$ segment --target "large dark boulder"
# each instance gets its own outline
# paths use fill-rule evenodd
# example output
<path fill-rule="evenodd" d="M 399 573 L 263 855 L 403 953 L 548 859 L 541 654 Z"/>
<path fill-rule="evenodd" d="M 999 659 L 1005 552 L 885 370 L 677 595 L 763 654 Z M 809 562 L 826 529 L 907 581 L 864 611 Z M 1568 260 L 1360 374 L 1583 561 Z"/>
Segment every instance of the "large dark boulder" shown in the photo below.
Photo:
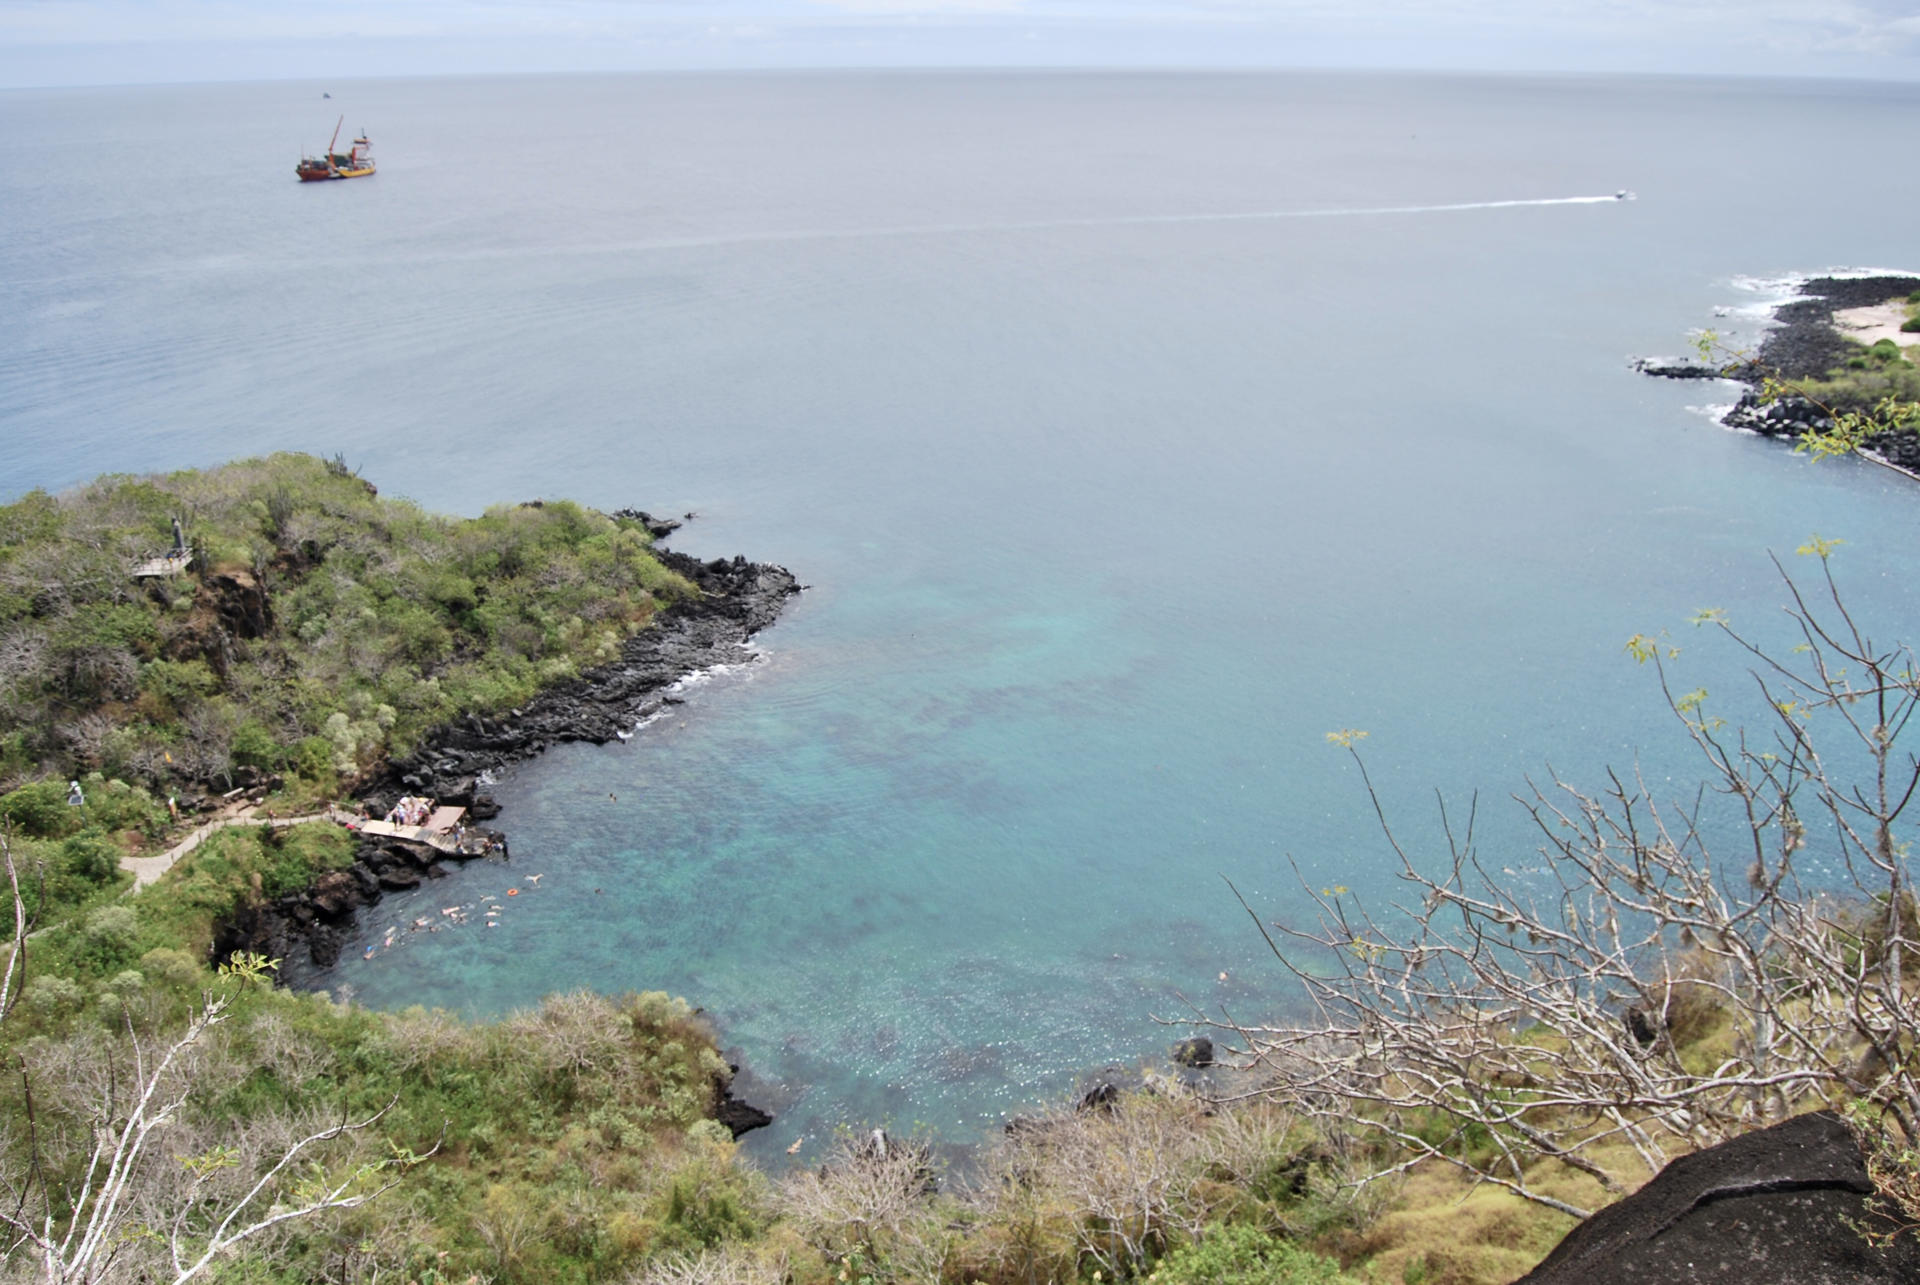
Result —
<path fill-rule="evenodd" d="M 1920 1242 L 1909 1232 L 1878 1248 L 1870 1244 L 1859 1228 L 1893 1229 L 1875 1206 L 1874 1189 L 1857 1142 L 1843 1121 L 1831 1112 L 1815 1112 L 1675 1160 L 1640 1191 L 1599 1212 L 1574 1229 L 1520 1285 L 1861 1285 L 1920 1282 Z"/>
<path fill-rule="evenodd" d="M 316 914 L 331 920 L 337 920 L 349 916 L 365 902 L 366 898 L 358 881 L 345 871 L 326 871 L 316 879 L 306 900 Z"/>
<path fill-rule="evenodd" d="M 638 523 L 655 539 L 663 539 L 682 526 L 682 521 L 669 517 L 656 517 L 643 510 L 631 508 L 622 508 L 609 515 L 618 520 L 623 519 Z"/>
<path fill-rule="evenodd" d="M 1200 1069 L 1215 1066 L 1215 1052 L 1213 1043 L 1209 1037 L 1201 1036 L 1177 1042 L 1172 1048 L 1171 1059 L 1176 1065 L 1187 1068 Z"/>
<path fill-rule="evenodd" d="M 730 1092 L 726 1092 L 715 1105 L 713 1118 L 729 1129 L 735 1139 L 752 1130 L 770 1125 L 773 1120 L 772 1115 L 760 1109 L 732 1097 Z"/>

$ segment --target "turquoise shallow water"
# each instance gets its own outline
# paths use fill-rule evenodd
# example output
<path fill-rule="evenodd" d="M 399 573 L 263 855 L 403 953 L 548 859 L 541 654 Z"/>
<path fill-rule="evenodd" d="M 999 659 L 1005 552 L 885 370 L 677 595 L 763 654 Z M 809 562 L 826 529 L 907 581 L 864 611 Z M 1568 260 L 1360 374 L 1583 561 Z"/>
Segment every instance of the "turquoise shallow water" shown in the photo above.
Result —
<path fill-rule="evenodd" d="M 1533 848 L 1510 794 L 1548 762 L 1577 779 L 1637 759 L 1655 784 L 1690 780 L 1652 688 L 1621 643 L 1713 604 L 1764 623 L 1780 601 L 1765 551 L 1840 534 L 1849 591 L 1895 633 L 1913 618 L 1914 485 L 1863 464 L 1812 465 L 1686 409 L 1725 394 L 1631 376 L 1629 355 L 1678 350 L 1685 330 L 1768 297 L 1738 279 L 1847 264 L 1919 268 L 1912 169 L 1885 165 L 1884 141 L 1920 125 L 1920 89 L 1678 80 L 957 73 L 454 80 L 275 86 L 0 93 L 0 472 L 6 492 L 277 448 L 342 451 L 388 492 L 460 513 L 537 494 L 700 514 L 680 547 L 782 561 L 813 587 L 761 641 L 763 661 L 690 687 L 685 705 L 625 745 L 561 749 L 501 781 L 520 888 L 498 928 L 427 935 L 321 978 L 372 1003 L 501 1011 L 570 985 L 672 989 L 711 1011 L 783 1119 L 754 1143 L 768 1156 L 841 1120 L 920 1122 L 962 1141 L 1100 1063 L 1155 1054 L 1187 1003 L 1254 1016 L 1289 1002 L 1222 874 L 1281 919 L 1301 913 L 1295 877 L 1384 894 L 1392 871 L 1355 773 L 1323 734 L 1364 727 L 1375 780 L 1416 841 L 1432 841 L 1432 791 L 1480 796 L 1483 848 L 1523 869 Z M 372 132 L 382 169 L 374 180 L 302 189 L 289 172 L 301 145 L 323 143 L 333 104 Z M 506 889 L 505 870 L 480 865 L 379 910 L 372 928 Z M 1339 211 L 1603 194 L 1628 186 L 1639 201 L 1370 215 Z M 1687 678 L 1734 697 L 1738 663 L 1687 635 Z M 203 172 L 189 185 L 137 177 L 142 157 L 189 144 Z M 1780 182 L 1765 156 L 1816 156 L 1848 184 Z"/>

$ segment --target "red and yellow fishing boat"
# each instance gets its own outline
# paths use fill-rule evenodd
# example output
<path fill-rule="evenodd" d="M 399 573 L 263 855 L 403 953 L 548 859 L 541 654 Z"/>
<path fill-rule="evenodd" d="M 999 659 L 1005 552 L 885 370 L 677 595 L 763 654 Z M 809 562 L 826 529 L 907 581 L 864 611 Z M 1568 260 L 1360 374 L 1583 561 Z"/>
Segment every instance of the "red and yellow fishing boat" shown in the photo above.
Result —
<path fill-rule="evenodd" d="M 342 153 L 335 150 L 339 132 L 344 120 L 344 115 L 336 124 L 336 128 L 325 153 L 318 157 L 308 156 L 301 159 L 296 168 L 297 177 L 303 182 L 364 177 L 375 173 L 375 164 L 370 154 L 370 141 L 364 133 L 353 140 L 349 152 Z"/>

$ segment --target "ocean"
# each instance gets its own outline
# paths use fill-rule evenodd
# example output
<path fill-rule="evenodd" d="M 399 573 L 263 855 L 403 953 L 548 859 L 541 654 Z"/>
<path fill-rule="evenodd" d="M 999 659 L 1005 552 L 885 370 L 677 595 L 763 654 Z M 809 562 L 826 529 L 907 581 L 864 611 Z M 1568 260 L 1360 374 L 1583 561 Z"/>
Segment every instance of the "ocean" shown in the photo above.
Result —
<path fill-rule="evenodd" d="M 1109 1063 L 1159 1062 L 1195 1012 L 1258 1021 L 1298 1002 L 1226 880 L 1267 920 L 1306 922 L 1306 890 L 1339 885 L 1384 906 L 1398 869 L 1354 766 L 1326 733 L 1356 728 L 1386 812 L 1418 861 L 1440 852 L 1436 797 L 1478 808 L 1480 852 L 1518 880 L 1539 860 L 1517 794 L 1554 773 L 1587 785 L 1610 763 L 1684 796 L 1699 774 L 1627 637 L 1670 631 L 1676 677 L 1737 717 L 1753 703 L 1740 657 L 1686 620 L 1707 605 L 1778 638 L 1782 561 L 1812 533 L 1846 539 L 1835 566 L 1853 605 L 1893 637 L 1914 621 L 1920 485 L 1860 461 L 1819 463 L 1721 428 L 1701 409 L 1729 391 L 1635 376 L 1631 356 L 1680 353 L 1703 325 L 1751 342 L 1794 275 L 1841 267 L 1920 269 L 1920 176 L 1889 149 L 1920 126 L 1920 86 L 1792 81 L 1327 73 L 828 72 L 394 80 L 0 92 L 0 496 L 283 449 L 342 455 L 386 493 L 459 514 L 539 496 L 694 515 L 675 547 L 784 563 L 810 586 L 747 662 L 689 683 L 683 704 L 624 744 L 560 748 L 498 782 L 514 865 L 477 864 L 372 913 L 368 940 L 428 910 L 522 886 L 498 930 L 419 934 L 312 980 L 367 1004 L 499 1013 L 568 987 L 670 990 L 705 1008 L 748 1069 L 743 1094 L 780 1117 L 748 1142 L 768 1162 L 840 1125 L 884 1124 L 968 1143 Z M 344 115 L 373 138 L 377 176 L 301 186 L 291 169 Z"/>

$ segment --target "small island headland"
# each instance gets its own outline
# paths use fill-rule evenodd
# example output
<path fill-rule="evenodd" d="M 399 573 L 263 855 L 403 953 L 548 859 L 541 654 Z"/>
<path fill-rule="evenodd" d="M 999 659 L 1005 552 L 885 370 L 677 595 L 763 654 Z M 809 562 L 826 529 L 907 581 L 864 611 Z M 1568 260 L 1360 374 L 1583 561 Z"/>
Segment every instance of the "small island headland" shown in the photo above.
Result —
<path fill-rule="evenodd" d="M 1725 428 L 1793 441 L 1832 430 L 1835 413 L 1870 412 L 1887 396 L 1909 403 L 1920 397 L 1920 324 L 1920 275 L 1817 276 L 1798 283 L 1797 296 L 1775 308 L 1772 325 L 1755 352 L 1711 352 L 1700 360 L 1638 359 L 1632 366 L 1646 375 L 1683 380 L 1730 380 L 1746 385 L 1737 402 L 1719 418 Z M 1858 448 L 1867 458 L 1920 478 L 1920 425 L 1892 424 L 1869 434 Z"/>

